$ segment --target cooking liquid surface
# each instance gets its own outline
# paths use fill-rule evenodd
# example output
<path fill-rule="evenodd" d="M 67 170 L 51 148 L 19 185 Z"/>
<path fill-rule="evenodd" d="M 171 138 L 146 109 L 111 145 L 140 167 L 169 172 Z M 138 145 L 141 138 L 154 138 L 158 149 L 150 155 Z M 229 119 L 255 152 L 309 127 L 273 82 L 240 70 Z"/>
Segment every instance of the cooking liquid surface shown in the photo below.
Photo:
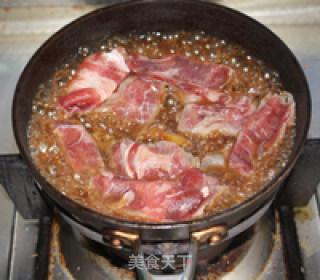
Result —
<path fill-rule="evenodd" d="M 69 82 L 75 74 L 79 65 L 88 54 L 100 51 L 109 51 L 118 46 L 124 47 L 128 53 L 137 53 L 153 58 L 160 58 L 174 54 L 186 56 L 196 61 L 204 61 L 227 65 L 235 70 L 235 77 L 221 89 L 224 93 L 228 94 L 231 102 L 242 96 L 247 96 L 257 105 L 269 94 L 280 93 L 283 89 L 280 78 L 277 72 L 267 66 L 268 62 L 264 62 L 256 58 L 240 46 L 222 38 L 210 36 L 202 32 L 182 32 L 166 33 L 154 32 L 140 35 L 130 34 L 111 38 L 94 47 L 81 47 L 77 54 L 67 60 L 53 75 L 52 79 L 39 86 L 39 90 L 33 102 L 33 112 L 28 131 L 29 142 L 31 154 L 36 165 L 44 177 L 61 192 L 81 204 L 104 214 L 116 216 L 133 220 L 141 220 L 141 217 L 129 217 L 121 210 L 115 211 L 108 206 L 98 190 L 89 184 L 90 177 L 94 174 L 79 174 L 74 172 L 69 165 L 60 149 L 52 132 L 52 122 L 56 120 L 66 120 L 81 124 L 90 132 L 104 158 L 107 167 L 112 169 L 109 163 L 110 159 L 110 147 L 122 139 L 128 138 L 144 143 L 152 143 L 162 140 L 168 140 L 168 135 L 164 131 L 182 136 L 181 146 L 200 160 L 208 153 L 221 153 L 227 156 L 237 137 L 224 136 L 218 133 L 213 133 L 206 136 L 198 136 L 177 131 L 177 118 L 185 106 L 179 100 L 179 91 L 172 86 L 166 86 L 166 93 L 159 113 L 149 128 L 140 124 L 121 120 L 111 113 L 88 113 L 71 117 L 67 117 L 57 102 L 59 97 L 67 94 L 66 89 Z M 285 164 L 289 156 L 294 143 L 295 129 L 293 125 L 287 132 L 280 145 L 274 147 L 259 155 L 255 163 L 255 171 L 253 176 L 245 177 L 227 166 L 221 167 L 209 167 L 204 170 L 207 174 L 217 177 L 221 184 L 229 186 L 231 192 L 225 193 L 211 209 L 205 209 L 205 214 L 210 214 L 218 212 L 244 200 L 256 192 L 271 179 Z"/>

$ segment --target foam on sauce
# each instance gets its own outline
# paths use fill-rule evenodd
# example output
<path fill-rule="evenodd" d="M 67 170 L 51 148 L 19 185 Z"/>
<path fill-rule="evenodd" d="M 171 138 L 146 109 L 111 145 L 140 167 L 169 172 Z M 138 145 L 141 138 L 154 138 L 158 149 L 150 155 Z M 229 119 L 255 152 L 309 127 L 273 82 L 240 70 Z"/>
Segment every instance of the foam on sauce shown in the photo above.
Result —
<path fill-rule="evenodd" d="M 78 66 L 88 54 L 99 51 L 109 51 L 115 47 L 120 46 L 124 47 L 128 53 L 137 53 L 145 55 L 151 58 L 160 58 L 170 54 L 183 55 L 199 61 L 205 61 L 228 65 L 234 69 L 236 77 L 222 89 L 234 99 L 244 95 L 249 96 L 256 105 L 267 95 L 271 93 L 280 93 L 283 89 L 279 74 L 268 67 L 266 63 L 253 56 L 246 50 L 240 46 L 222 38 L 214 37 L 203 32 L 182 32 L 168 33 L 154 32 L 146 34 L 131 34 L 113 37 L 94 47 L 81 47 L 75 57 L 67 58 L 69 62 L 64 64 L 53 74 L 52 79 L 39 86 L 39 90 L 33 101 L 33 112 L 28 129 L 28 133 L 30 149 L 34 162 L 44 177 L 61 192 L 83 205 L 105 214 L 111 213 L 98 191 L 89 185 L 89 175 L 77 174 L 70 168 L 58 146 L 56 140 L 52 134 L 51 124 L 53 120 L 72 119 L 73 122 L 83 124 L 93 137 L 108 166 L 108 156 L 111 146 L 118 141 L 127 137 L 138 140 L 144 143 L 150 143 L 166 139 L 161 129 L 174 132 L 188 140 L 183 148 L 197 157 L 202 158 L 209 153 L 227 153 L 237 138 L 215 134 L 211 134 L 204 137 L 177 132 L 177 115 L 182 111 L 183 106 L 176 97 L 178 93 L 176 89 L 170 86 L 165 87 L 168 93 L 161 109 L 151 128 L 142 131 L 138 123 L 120 121 L 111 113 L 98 114 L 90 113 L 81 116 L 67 117 L 57 103 L 58 97 L 65 95 L 66 86 L 75 74 Z M 234 171 L 226 167 L 210 167 L 205 170 L 207 174 L 216 176 L 222 183 L 229 186 L 232 190 L 231 194 L 226 194 L 213 209 L 206 209 L 205 214 L 214 213 L 227 208 L 249 197 L 256 192 L 276 174 L 285 164 L 289 156 L 294 143 L 295 131 L 294 126 L 287 130 L 286 136 L 278 147 L 260 155 L 255 175 L 248 178 L 242 177 Z M 112 215 L 138 220 L 142 217 L 127 217 L 122 213 L 113 211 Z"/>

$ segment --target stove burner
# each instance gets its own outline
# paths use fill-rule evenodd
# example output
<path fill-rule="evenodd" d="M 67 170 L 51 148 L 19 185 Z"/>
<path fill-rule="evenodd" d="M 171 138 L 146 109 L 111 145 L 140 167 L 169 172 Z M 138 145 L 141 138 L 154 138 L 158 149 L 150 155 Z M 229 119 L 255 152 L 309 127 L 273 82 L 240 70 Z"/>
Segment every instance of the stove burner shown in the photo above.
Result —
<path fill-rule="evenodd" d="M 130 263 L 116 256 L 104 246 L 85 237 L 61 218 L 56 216 L 53 222 L 50 261 L 50 279 L 54 280 L 57 279 L 65 280 L 74 279 L 78 280 L 91 279 L 99 280 L 100 279 L 135 279 L 135 273 L 129 269 Z M 226 251 L 218 257 L 211 260 L 199 260 L 196 273 L 196 279 L 200 280 L 215 279 L 256 279 L 258 275 L 263 275 L 266 268 L 274 262 L 276 257 L 273 250 L 276 246 L 281 246 L 280 238 L 276 238 L 279 230 L 274 218 L 272 211 L 268 211 L 268 213 L 253 227 L 236 237 L 231 243 Z M 172 279 L 171 275 L 158 275 L 154 279 Z M 276 279 L 274 278 L 262 278 L 265 279 Z"/>

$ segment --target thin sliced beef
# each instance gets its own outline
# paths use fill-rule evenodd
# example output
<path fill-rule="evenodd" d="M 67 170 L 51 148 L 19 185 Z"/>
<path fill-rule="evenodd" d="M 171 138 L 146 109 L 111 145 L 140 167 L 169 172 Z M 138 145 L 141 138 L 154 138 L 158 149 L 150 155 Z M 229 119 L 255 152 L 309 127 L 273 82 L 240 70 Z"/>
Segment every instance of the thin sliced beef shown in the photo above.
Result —
<path fill-rule="evenodd" d="M 288 127 L 292 125 L 295 113 L 295 103 L 291 94 L 284 91 L 281 95 L 274 95 L 268 98 L 264 104 L 251 115 L 239 134 L 236 142 L 231 151 L 229 158 L 229 166 L 236 169 L 243 175 L 250 175 L 254 170 L 254 158 L 259 154 L 278 144 L 283 138 Z"/>
<path fill-rule="evenodd" d="M 67 160 L 72 167 L 76 172 L 80 172 L 97 171 L 104 168 L 104 162 L 101 155 L 98 150 L 95 143 L 90 135 L 82 125 L 75 124 L 62 121 L 55 121 L 53 132 L 57 137 L 59 145 L 65 154 Z"/>
<path fill-rule="evenodd" d="M 221 185 L 218 179 L 212 176 L 207 175 L 201 171 L 197 168 L 192 168 L 185 171 L 180 178 L 179 184 L 183 194 L 177 196 L 174 204 L 172 204 L 168 210 L 167 218 L 174 220 L 181 220 L 193 218 L 203 216 L 207 206 L 211 209 L 217 206 L 222 194 L 229 192 L 229 188 L 227 186 Z"/>
<path fill-rule="evenodd" d="M 124 209 L 127 216 L 134 216 L 143 217 L 148 220 L 156 222 L 167 221 L 179 221 L 193 218 L 203 214 L 204 209 L 208 204 L 212 205 L 219 200 L 220 194 L 227 190 L 227 188 L 219 184 L 218 180 L 203 173 L 197 169 L 189 169 L 181 176 L 181 182 L 177 182 L 161 180 L 149 181 L 144 180 L 118 179 L 110 177 L 109 172 L 105 175 L 104 173 L 94 176 L 92 180 L 93 185 L 99 188 L 104 195 L 106 202 L 113 209 Z"/>
<path fill-rule="evenodd" d="M 129 216 L 131 215 L 140 217 L 144 217 L 149 220 L 158 221 L 165 219 L 167 208 L 165 204 L 170 200 L 172 196 L 176 195 L 176 189 L 177 183 L 169 181 L 149 181 L 141 180 L 121 179 L 115 178 L 111 179 L 103 174 L 100 174 L 93 177 L 92 180 L 93 185 L 99 188 L 103 195 L 106 202 L 112 210 L 124 209 L 125 213 Z"/>
<path fill-rule="evenodd" d="M 161 96 L 164 92 L 164 83 L 147 76 L 144 77 L 134 76 L 128 78 L 122 83 L 118 89 L 103 105 L 96 109 L 97 112 L 113 112 L 118 117 L 123 120 L 145 124 L 151 122 L 155 117 L 159 111 L 161 103 Z"/>
<path fill-rule="evenodd" d="M 81 113 L 88 112 L 99 105 L 111 95 L 128 74 L 129 70 L 125 62 L 126 56 L 125 50 L 121 48 L 117 48 L 108 53 L 100 52 L 89 55 L 82 63 L 67 89 L 67 95 L 60 98 L 59 101 L 60 106 L 70 115 L 77 113 Z"/>
<path fill-rule="evenodd" d="M 178 131 L 202 135 L 207 135 L 213 132 L 218 132 L 224 135 L 232 136 L 236 136 L 244 123 L 247 119 L 248 115 L 253 111 L 253 106 L 249 98 L 243 96 L 243 98 L 231 104 L 225 105 L 218 104 L 212 105 L 189 104 L 185 106 L 180 118 L 178 125 Z"/>
<path fill-rule="evenodd" d="M 119 143 L 115 144 L 112 150 L 112 158 L 113 164 L 122 174 L 131 178 L 142 179 L 155 179 L 174 178 L 193 165 L 193 159 L 192 155 L 184 151 L 184 150 L 174 143 L 166 141 L 161 141 L 151 145 L 142 144 L 126 139 Z"/>
<path fill-rule="evenodd" d="M 128 55 L 128 64 L 130 69 L 135 72 L 141 74 L 150 75 L 156 78 L 164 81 L 176 87 L 186 93 L 195 94 L 201 97 L 202 100 L 217 101 L 223 94 L 221 89 L 231 78 L 233 71 L 231 68 L 223 65 L 205 62 L 195 62 L 183 56 L 169 56 L 162 59 L 151 59 L 137 54 Z M 194 96 L 190 98 L 187 95 L 185 103 L 196 100 L 200 101 Z"/>

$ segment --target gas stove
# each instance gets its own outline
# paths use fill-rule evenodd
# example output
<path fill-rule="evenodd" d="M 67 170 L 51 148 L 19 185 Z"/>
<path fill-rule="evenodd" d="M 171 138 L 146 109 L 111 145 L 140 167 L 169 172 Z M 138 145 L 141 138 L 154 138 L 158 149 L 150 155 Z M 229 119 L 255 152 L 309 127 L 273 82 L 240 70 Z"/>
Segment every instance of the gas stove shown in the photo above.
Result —
<path fill-rule="evenodd" d="M 12 133 L 10 107 L 15 85 L 23 67 L 34 52 L 51 34 L 73 19 L 98 7 L 101 2 L 90 0 L 85 3 L 78 0 L 73 0 L 69 6 L 62 1 L 49 1 L 44 4 L 35 0 L 21 1 L 0 2 L 0 78 L 2 89 L 0 140 L 0 185 L 0 279 L 63 279 L 135 279 L 134 268 L 138 269 L 137 259 L 122 260 L 95 242 L 84 237 L 75 227 L 71 227 L 59 213 L 53 212 L 42 199 L 31 175 L 19 156 Z M 309 138 L 302 157 L 286 183 L 288 191 L 283 192 L 271 209 L 256 225 L 234 240 L 223 253 L 213 259 L 198 263 L 196 279 L 293 279 L 318 279 L 320 275 L 320 254 L 319 199 L 320 189 L 314 191 L 320 178 L 320 140 L 320 115 L 317 110 L 320 100 L 317 90 L 320 85 L 320 40 L 318 36 L 320 32 L 320 5 L 315 1 L 283 1 L 279 3 L 273 0 L 266 3 L 259 1 L 240 1 L 233 1 L 231 7 L 244 12 L 265 24 L 285 41 L 295 54 L 305 71 L 310 87 L 314 107 Z M 162 273 L 165 265 L 172 265 L 175 271 L 174 263 L 168 261 L 168 257 L 158 260 L 150 254 L 148 259 L 159 273 L 154 279 L 177 279 Z M 126 1 L 108 1 L 109 4 Z"/>

